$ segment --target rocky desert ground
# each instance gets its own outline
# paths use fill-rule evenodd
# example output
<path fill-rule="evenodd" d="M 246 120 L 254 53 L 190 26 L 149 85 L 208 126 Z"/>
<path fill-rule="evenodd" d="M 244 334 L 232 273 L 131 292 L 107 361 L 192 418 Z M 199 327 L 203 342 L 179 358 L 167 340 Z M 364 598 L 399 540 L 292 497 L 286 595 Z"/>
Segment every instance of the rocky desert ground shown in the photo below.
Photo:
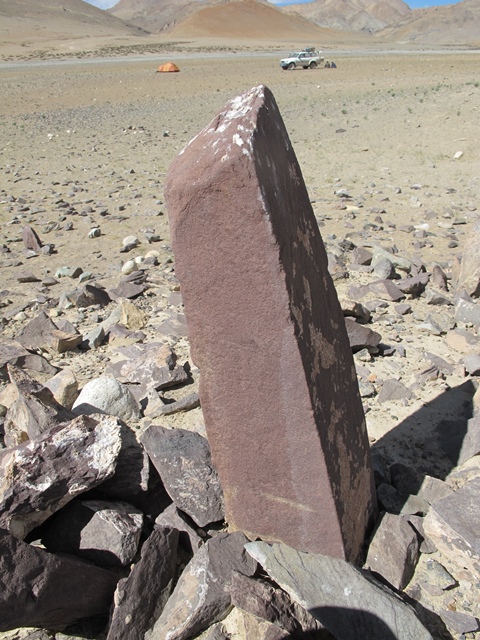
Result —
<path fill-rule="evenodd" d="M 355 359 L 372 449 L 388 464 L 401 461 L 420 474 L 448 480 L 456 464 L 451 448 L 452 432 L 470 418 L 479 370 L 467 359 L 480 353 L 475 321 L 464 322 L 457 316 L 451 274 L 478 222 L 480 201 L 480 155 L 479 146 L 480 60 L 478 51 L 412 50 L 392 46 L 386 51 L 333 46 L 323 52 L 327 59 L 336 61 L 337 69 L 282 71 L 278 61 L 292 46 L 279 43 L 269 48 L 212 41 L 184 50 L 167 46 L 163 54 L 124 58 L 5 62 L 0 65 L 2 100 L 0 123 L 1 317 L 2 337 L 12 340 L 43 308 L 54 321 L 69 321 L 84 337 L 95 329 L 116 306 L 82 308 L 65 302 L 64 293 L 86 283 L 112 290 L 129 271 L 128 262 L 134 258 L 147 275 L 148 289 L 132 302 L 144 312 L 142 343 L 168 340 L 182 362 L 190 361 L 193 377 L 189 385 L 166 391 L 168 400 L 177 400 L 197 389 L 198 373 L 190 358 L 163 194 L 165 178 L 175 154 L 213 118 L 227 100 L 261 83 L 273 91 L 294 146 L 327 251 L 339 298 L 358 302 L 371 312 L 367 327 L 381 334 L 381 349 L 358 349 Z M 480 617 L 478 579 L 437 553 L 423 554 L 406 592 L 440 615 L 445 611 L 465 614 L 465 626 L 450 620 L 436 638 L 480 638 L 472 619 Z M 52 365 L 73 370 L 80 389 L 118 357 L 114 340 L 93 348 L 44 353 Z M 387 276 L 393 284 L 422 271 L 433 274 L 435 265 L 446 275 L 445 287 L 439 279 L 397 299 L 367 285 L 387 277 L 385 257 L 396 269 Z M 140 433 L 151 423 L 203 431 L 201 408 L 167 417 L 141 418 L 135 425 Z M 33 227 L 44 245 L 53 245 L 50 254 L 26 251 L 21 237 L 24 225 Z M 446 590 L 434 585 L 428 573 L 432 557 L 450 572 L 454 580 Z M 181 73 L 161 74 L 155 70 L 164 61 L 176 62 Z M 376 256 L 376 267 L 351 256 L 361 250 Z M 80 278 L 62 277 L 63 267 L 80 267 Z M 30 637 L 9 631 L 4 638 Z M 121 251 L 130 235 L 138 239 Z"/>

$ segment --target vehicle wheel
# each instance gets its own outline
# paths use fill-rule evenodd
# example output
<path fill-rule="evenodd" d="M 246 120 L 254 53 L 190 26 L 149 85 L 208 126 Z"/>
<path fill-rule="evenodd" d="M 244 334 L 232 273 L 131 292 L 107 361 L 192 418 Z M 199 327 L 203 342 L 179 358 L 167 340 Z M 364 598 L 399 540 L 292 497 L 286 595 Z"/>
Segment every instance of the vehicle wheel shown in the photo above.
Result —
<path fill-rule="evenodd" d="M 293 62 L 291 63 L 287 66 L 288 71 L 289 70 L 293 70 L 295 68 L 295 64 Z"/>
<path fill-rule="evenodd" d="M 315 69 L 317 67 L 317 63 L 314 61 L 312 61 L 309 66 L 311 70 L 312 69 Z"/>

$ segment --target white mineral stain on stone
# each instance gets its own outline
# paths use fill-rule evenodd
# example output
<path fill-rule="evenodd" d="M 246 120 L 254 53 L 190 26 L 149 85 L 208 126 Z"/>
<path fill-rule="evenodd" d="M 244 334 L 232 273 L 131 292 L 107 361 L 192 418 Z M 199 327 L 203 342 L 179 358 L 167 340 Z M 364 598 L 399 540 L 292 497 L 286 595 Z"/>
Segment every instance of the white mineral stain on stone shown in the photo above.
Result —
<path fill-rule="evenodd" d="M 51 478 L 47 477 L 41 481 L 35 482 L 35 484 L 30 483 L 27 481 L 25 482 L 25 486 L 33 491 L 37 491 L 40 492 L 44 491 L 49 488 L 52 484 L 53 482 Z"/>
<path fill-rule="evenodd" d="M 242 146 L 244 145 L 244 141 L 238 133 L 237 133 L 233 135 L 233 140 L 234 144 L 236 144 L 241 147 Z"/>

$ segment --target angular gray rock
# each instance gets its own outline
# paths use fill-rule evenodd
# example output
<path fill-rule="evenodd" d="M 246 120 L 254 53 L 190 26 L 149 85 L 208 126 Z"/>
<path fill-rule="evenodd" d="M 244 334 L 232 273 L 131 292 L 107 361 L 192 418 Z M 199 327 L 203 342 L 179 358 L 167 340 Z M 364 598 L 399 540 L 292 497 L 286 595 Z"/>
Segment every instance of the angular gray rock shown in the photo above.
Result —
<path fill-rule="evenodd" d="M 406 494 L 401 493 L 392 486 L 386 483 L 381 483 L 377 489 L 378 500 L 385 510 L 391 513 L 398 514 L 411 515 L 419 514 L 424 515 L 428 512 L 429 506 L 428 502 L 416 495 Z"/>
<path fill-rule="evenodd" d="M 424 521 L 424 529 L 426 536 L 432 540 L 438 549 L 455 563 L 468 569 L 475 575 L 480 575 L 480 511 L 478 507 L 480 499 L 480 477 L 469 482 L 452 494 L 434 503 L 431 507 Z"/>
<path fill-rule="evenodd" d="M 7 362 L 19 368 L 23 369 L 32 374 L 34 372 L 39 373 L 47 377 L 55 375 L 58 369 L 50 364 L 44 357 L 39 355 L 30 353 L 26 348 L 17 341 L 0 338 L 0 380 L 8 380 Z"/>
<path fill-rule="evenodd" d="M 376 348 L 379 344 L 381 340 L 381 335 L 377 332 L 347 317 L 345 320 L 345 324 L 351 349 L 355 352 L 364 348 Z"/>
<path fill-rule="evenodd" d="M 70 410 L 78 395 L 78 383 L 73 369 L 67 367 L 62 369 L 55 375 L 45 382 L 45 386 L 51 391 L 56 401 L 65 408 Z"/>
<path fill-rule="evenodd" d="M 439 306 L 449 306 L 453 304 L 451 299 L 445 293 L 441 293 L 429 287 L 425 291 L 425 298 L 426 304 L 430 305 Z"/>
<path fill-rule="evenodd" d="M 356 568 L 342 559 L 297 551 L 282 544 L 269 545 L 264 542 L 253 542 L 246 545 L 247 550 L 261 565 L 272 579 L 286 591 L 292 599 L 306 609 L 316 618 L 339 640 L 434 640 L 419 620 L 411 607 L 367 573 Z"/>
<path fill-rule="evenodd" d="M 136 298 L 142 294 L 148 287 L 148 285 L 130 281 L 121 281 L 117 287 L 108 290 L 108 295 L 112 300 L 131 299 Z M 141 273 L 140 271 L 135 273 Z"/>
<path fill-rule="evenodd" d="M 52 336 L 53 332 L 58 330 L 57 326 L 43 310 L 40 313 L 27 323 L 16 337 L 16 340 L 26 348 L 32 350 L 44 348 L 51 344 Z"/>
<path fill-rule="evenodd" d="M 231 605 L 230 589 L 234 570 L 249 576 L 254 574 L 257 564 L 245 551 L 244 546 L 247 540 L 243 533 L 237 532 L 230 534 L 222 533 L 211 539 L 197 552 L 182 573 L 175 588 L 162 613 L 150 633 L 145 636 L 150 640 L 187 640 L 221 619 L 230 611 Z"/>
<path fill-rule="evenodd" d="M 480 626 L 477 618 L 472 615 L 467 614 L 456 611 L 444 610 L 440 611 L 439 615 L 448 627 L 457 633 L 462 635 L 471 632 L 479 631 Z"/>
<path fill-rule="evenodd" d="M 480 305 L 460 298 L 455 303 L 455 322 L 460 323 L 473 324 L 478 332 L 480 325 Z"/>
<path fill-rule="evenodd" d="M 114 598 L 115 605 L 112 615 L 107 640 L 143 640 L 147 631 L 151 629 L 163 610 L 173 587 L 177 564 L 178 530 L 159 527 L 155 527 L 142 548 L 140 560 L 136 563 L 129 576 L 118 583 Z"/>
<path fill-rule="evenodd" d="M 472 457 L 480 453 L 480 388 L 475 393 L 472 401 L 473 407 L 473 416 L 468 420 L 466 432 L 463 438 L 460 451 L 458 455 L 457 465 L 459 466 L 463 464 Z"/>
<path fill-rule="evenodd" d="M 106 291 L 95 286 L 87 284 L 73 291 L 66 293 L 66 298 L 77 307 L 89 307 L 95 305 L 106 306 L 112 300 Z"/>
<path fill-rule="evenodd" d="M 30 350 L 43 349 L 49 349 L 59 353 L 75 349 L 81 343 L 82 337 L 71 323 L 61 323 L 55 324 L 45 312 L 41 311 L 35 318 L 28 322 L 16 338 L 23 346 Z"/>
<path fill-rule="evenodd" d="M 413 392 L 401 382 L 396 379 L 393 378 L 385 380 L 377 398 L 378 403 L 382 403 L 388 401 L 409 400 L 415 397 Z"/>
<path fill-rule="evenodd" d="M 126 501 L 142 509 L 144 500 L 148 499 L 149 483 L 151 477 L 150 462 L 147 454 L 142 446 L 138 441 L 135 430 L 129 427 L 126 423 L 122 422 L 120 427 L 121 439 L 121 447 L 114 473 L 111 477 L 103 482 L 99 490 L 103 498 Z"/>
<path fill-rule="evenodd" d="M 399 590 L 403 590 L 410 581 L 414 573 L 419 556 L 419 543 L 417 535 L 404 517 L 388 513 L 384 513 L 376 529 L 369 546 L 365 567 L 385 578 L 390 585 Z"/>
<path fill-rule="evenodd" d="M 107 367 L 107 372 L 112 374 L 123 383 L 142 385 L 147 389 L 151 388 L 157 390 L 164 389 L 187 382 L 188 375 L 183 366 L 177 365 L 176 356 L 168 344 L 155 343 L 132 345 L 128 347 L 121 347 L 117 351 L 123 358 Z"/>
<path fill-rule="evenodd" d="M 42 250 L 42 243 L 39 237 L 33 228 L 29 225 L 25 225 L 22 230 L 22 238 L 24 246 L 28 250 L 34 251 L 38 253 Z"/>
<path fill-rule="evenodd" d="M 82 343 L 82 349 L 96 349 L 104 342 L 106 335 L 104 330 L 102 326 L 100 325 L 89 332 L 83 336 Z"/>
<path fill-rule="evenodd" d="M 117 579 L 113 573 L 75 559 L 57 556 L 19 540 L 4 531 L 0 531 L 0 632 L 21 627 L 41 627 L 60 630 L 66 626 L 82 619 L 107 613 L 112 601 Z"/>
<path fill-rule="evenodd" d="M 181 285 L 194 361 L 201 371 L 199 393 L 214 464 L 218 471 L 226 498 L 226 519 L 232 529 L 285 541 L 311 551 L 322 551 L 353 559 L 358 557 L 368 527 L 376 508 L 368 440 L 351 350 L 335 288 L 328 272 L 328 259 L 296 156 L 272 93 L 263 85 L 234 98 L 178 155 L 169 172 L 165 188 L 177 276 Z"/>
<path fill-rule="evenodd" d="M 418 496 L 430 504 L 432 504 L 438 500 L 453 494 L 453 490 L 451 486 L 445 482 L 437 478 L 427 475 L 426 475 L 418 492 Z"/>
<path fill-rule="evenodd" d="M 171 415 L 180 412 L 191 410 L 200 406 L 200 401 L 198 393 L 194 392 L 176 401 L 166 404 L 161 405 L 154 410 L 144 414 L 147 415 L 152 419 L 162 415 Z"/>
<path fill-rule="evenodd" d="M 96 500 L 74 500 L 50 517 L 42 532 L 41 540 L 47 550 L 57 553 L 67 553 L 101 566 L 125 566 L 133 560 L 138 548 L 143 525 L 143 513 L 125 502 L 112 502 Z"/>
<path fill-rule="evenodd" d="M 94 413 L 102 413 L 114 416 L 126 421 L 138 419 L 140 416 L 140 410 L 136 400 L 129 388 L 125 385 L 118 382 L 113 376 L 105 375 L 91 380 L 84 386 L 72 407 L 72 412 L 77 415 L 90 415 Z"/>
<path fill-rule="evenodd" d="M 96 415 L 91 417 L 81 416 L 62 426 L 56 427 L 42 437 L 0 452 L 0 527 L 7 530 L 16 537 L 24 538 L 29 532 L 42 523 L 76 496 L 100 484 L 113 474 L 121 447 L 120 426 L 117 419 L 109 416 Z"/>
<path fill-rule="evenodd" d="M 162 480 L 167 491 L 177 507 L 186 513 L 201 527 L 222 520 L 224 516 L 224 504 L 222 488 L 216 472 L 212 465 L 210 448 L 207 440 L 198 433 L 181 429 L 169 429 L 152 424 L 142 435 L 140 439 Z"/>
<path fill-rule="evenodd" d="M 471 296 L 478 296 L 480 289 L 480 223 L 477 221 L 466 238 L 460 267 L 459 271 L 453 270 L 453 285 L 456 291 L 464 290 Z"/>
<path fill-rule="evenodd" d="M 15 446 L 27 440 L 41 436 L 60 423 L 72 420 L 75 416 L 56 401 L 51 391 L 31 377 L 24 371 L 8 363 L 7 367 L 10 379 L 16 390 L 16 399 L 8 410 L 5 420 L 5 444 L 9 447 Z"/>
<path fill-rule="evenodd" d="M 476 376 L 480 375 L 480 354 L 473 354 L 466 356 L 463 360 L 466 372 L 472 376 Z"/>
<path fill-rule="evenodd" d="M 369 290 L 381 299 L 389 301 L 397 301 L 403 299 L 405 296 L 403 292 L 394 284 L 389 280 L 382 280 L 368 284 Z"/>
<path fill-rule="evenodd" d="M 179 510 L 175 504 L 171 504 L 163 511 L 159 514 L 155 520 L 155 524 L 161 527 L 175 529 L 179 532 L 179 540 L 181 545 L 192 555 L 196 553 L 203 543 L 203 539 L 198 535 L 192 523 L 187 522 L 188 517 Z"/>
<path fill-rule="evenodd" d="M 403 279 L 396 282 L 396 286 L 402 293 L 407 294 L 414 296 L 420 295 L 424 290 L 429 281 L 429 273 L 420 273 L 418 275 Z"/>
<path fill-rule="evenodd" d="M 366 266 L 371 264 L 373 256 L 372 252 L 364 247 L 356 247 L 352 252 L 351 256 L 351 260 L 352 264 L 356 264 Z"/>
<path fill-rule="evenodd" d="M 392 262 L 395 267 L 409 274 L 413 266 L 411 261 L 395 253 L 388 251 L 377 245 L 373 247 L 372 267 L 382 259 L 387 259 Z"/>

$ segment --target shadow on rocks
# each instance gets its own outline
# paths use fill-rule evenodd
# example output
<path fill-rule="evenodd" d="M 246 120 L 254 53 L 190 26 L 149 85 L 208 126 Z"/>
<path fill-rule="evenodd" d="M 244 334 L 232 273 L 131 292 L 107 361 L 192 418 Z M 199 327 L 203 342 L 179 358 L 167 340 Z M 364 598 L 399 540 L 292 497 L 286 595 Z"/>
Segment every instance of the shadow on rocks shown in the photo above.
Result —
<path fill-rule="evenodd" d="M 375 615 L 367 611 L 351 609 L 342 607 L 316 607 L 308 610 L 312 615 L 328 628 L 338 630 L 336 636 L 326 629 L 302 632 L 298 632 L 285 636 L 285 640 L 398 640 L 397 636 L 393 633 L 388 625 Z"/>
<path fill-rule="evenodd" d="M 385 622 L 371 612 L 340 607 L 317 607 L 309 610 L 311 614 L 329 628 L 337 630 L 335 635 L 326 629 L 312 631 L 298 632 L 284 636 L 281 640 L 400 640 Z M 438 630 L 438 635 L 433 636 L 438 640 L 454 640 L 446 629 L 444 625 L 436 615 L 428 611 L 428 616 L 434 616 L 441 624 L 432 625 L 432 620 L 430 620 L 430 629 L 435 625 Z M 419 610 L 416 614 L 422 619 Z M 428 633 L 425 629 L 425 638 Z"/>
<path fill-rule="evenodd" d="M 373 455 L 377 453 L 389 463 L 400 461 L 416 470 L 419 475 L 418 482 L 420 487 L 425 475 L 430 475 L 444 480 L 453 468 L 457 465 L 463 441 L 467 431 L 468 420 L 473 416 L 473 396 L 476 390 L 472 380 L 468 380 L 459 386 L 448 389 L 427 403 L 388 432 L 372 446 Z"/>

